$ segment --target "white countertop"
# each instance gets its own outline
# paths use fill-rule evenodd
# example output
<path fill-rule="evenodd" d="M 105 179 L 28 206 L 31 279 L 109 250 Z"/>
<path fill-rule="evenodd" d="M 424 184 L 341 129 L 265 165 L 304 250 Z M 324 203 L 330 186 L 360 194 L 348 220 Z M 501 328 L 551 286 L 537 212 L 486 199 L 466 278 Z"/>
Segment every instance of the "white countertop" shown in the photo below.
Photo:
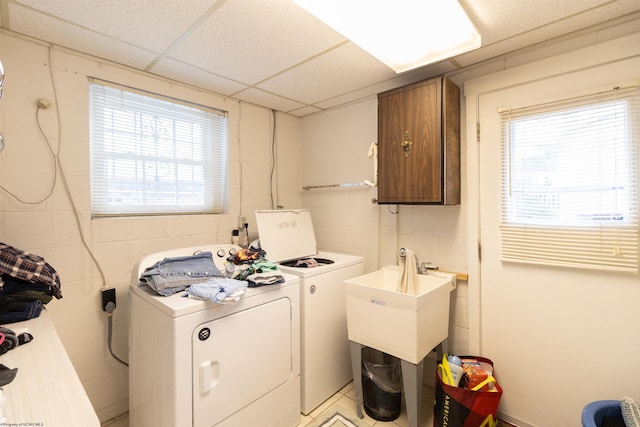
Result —
<path fill-rule="evenodd" d="M 44 309 L 39 318 L 8 324 L 3 326 L 17 332 L 21 329 L 26 329 L 35 337 L 31 342 L 20 345 L 0 356 L 0 363 L 11 369 L 18 368 L 17 375 L 12 382 L 2 387 L 6 401 L 2 415 L 6 420 L 4 425 L 28 425 L 48 427 L 67 426 L 87 427 L 92 426 L 100 426 L 100 422 L 54 327 L 48 313 Z"/>

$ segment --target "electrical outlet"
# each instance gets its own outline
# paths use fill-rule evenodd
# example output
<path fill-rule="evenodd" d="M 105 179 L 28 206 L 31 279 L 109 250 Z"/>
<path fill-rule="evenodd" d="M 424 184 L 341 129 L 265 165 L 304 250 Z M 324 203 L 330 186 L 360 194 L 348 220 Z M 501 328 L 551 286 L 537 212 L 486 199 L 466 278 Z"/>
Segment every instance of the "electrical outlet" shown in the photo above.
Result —
<path fill-rule="evenodd" d="M 102 303 L 102 311 L 113 311 L 116 307 L 116 291 L 114 287 L 109 289 L 105 289 L 101 291 Z"/>

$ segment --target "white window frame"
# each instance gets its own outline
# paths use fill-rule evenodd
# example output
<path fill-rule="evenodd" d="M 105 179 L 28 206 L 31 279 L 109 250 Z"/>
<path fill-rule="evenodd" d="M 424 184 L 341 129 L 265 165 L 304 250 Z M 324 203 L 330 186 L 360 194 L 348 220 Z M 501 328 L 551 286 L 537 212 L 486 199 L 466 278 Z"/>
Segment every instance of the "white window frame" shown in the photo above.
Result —
<path fill-rule="evenodd" d="M 92 217 L 191 214 L 215 214 L 223 212 L 227 187 L 227 112 L 92 78 L 90 82 L 91 205 Z"/>
<path fill-rule="evenodd" d="M 566 267 L 638 272 L 638 169 L 637 162 L 640 119 L 638 102 L 640 89 L 633 87 L 571 99 L 549 104 L 512 109 L 501 109 L 503 171 L 501 238 L 501 261 Z M 587 116 L 598 119 L 590 123 L 581 122 Z M 518 154 L 525 148 L 529 154 Z M 544 183 L 540 180 L 546 177 L 550 183 Z M 598 203 L 591 202 L 597 197 Z"/>

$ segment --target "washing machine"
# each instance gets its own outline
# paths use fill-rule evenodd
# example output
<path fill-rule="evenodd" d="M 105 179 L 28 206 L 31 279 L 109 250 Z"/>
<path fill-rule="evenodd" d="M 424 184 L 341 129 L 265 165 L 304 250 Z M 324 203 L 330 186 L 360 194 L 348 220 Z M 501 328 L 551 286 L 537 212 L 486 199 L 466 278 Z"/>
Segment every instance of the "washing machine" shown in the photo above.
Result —
<path fill-rule="evenodd" d="M 240 247 L 231 245 L 214 245 L 185 248 L 155 253 L 142 258 L 133 269 L 129 291 L 129 422 L 132 427 L 149 426 L 157 427 L 206 426 L 242 427 L 251 426 L 295 427 L 300 421 L 300 298 L 299 277 L 284 273 L 285 283 L 251 288 L 235 303 L 223 304 L 185 297 L 183 291 L 168 297 L 158 295 L 148 286 L 139 284 L 139 277 L 145 269 L 163 258 L 190 255 L 203 251 L 212 251 L 215 264 L 223 272 L 226 258 Z"/>
<path fill-rule="evenodd" d="M 298 210 L 261 210 L 255 212 L 260 245 L 266 252 L 267 260 L 278 263 L 281 271 L 300 277 L 301 305 L 301 413 L 308 414 L 352 380 L 352 375 L 346 317 L 346 305 L 343 281 L 364 274 L 364 260 L 362 256 L 318 250 L 310 211 L 303 209 Z"/>

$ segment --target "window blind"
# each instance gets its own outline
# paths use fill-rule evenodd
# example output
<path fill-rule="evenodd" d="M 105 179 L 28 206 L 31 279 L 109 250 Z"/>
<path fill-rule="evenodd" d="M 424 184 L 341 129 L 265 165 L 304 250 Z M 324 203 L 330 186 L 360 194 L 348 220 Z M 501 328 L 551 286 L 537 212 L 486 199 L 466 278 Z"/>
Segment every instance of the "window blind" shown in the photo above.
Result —
<path fill-rule="evenodd" d="M 502 151 L 502 184 L 501 261 L 584 268 L 638 272 L 638 243 L 637 150 L 640 121 L 639 90 L 634 88 L 617 88 L 611 91 L 548 104 L 501 111 Z"/>
<path fill-rule="evenodd" d="M 225 112 L 186 102 L 116 85 L 108 82 L 92 79 L 90 83 L 91 191 L 92 216 L 218 213 L 222 212 L 226 189 L 227 121 Z"/>

